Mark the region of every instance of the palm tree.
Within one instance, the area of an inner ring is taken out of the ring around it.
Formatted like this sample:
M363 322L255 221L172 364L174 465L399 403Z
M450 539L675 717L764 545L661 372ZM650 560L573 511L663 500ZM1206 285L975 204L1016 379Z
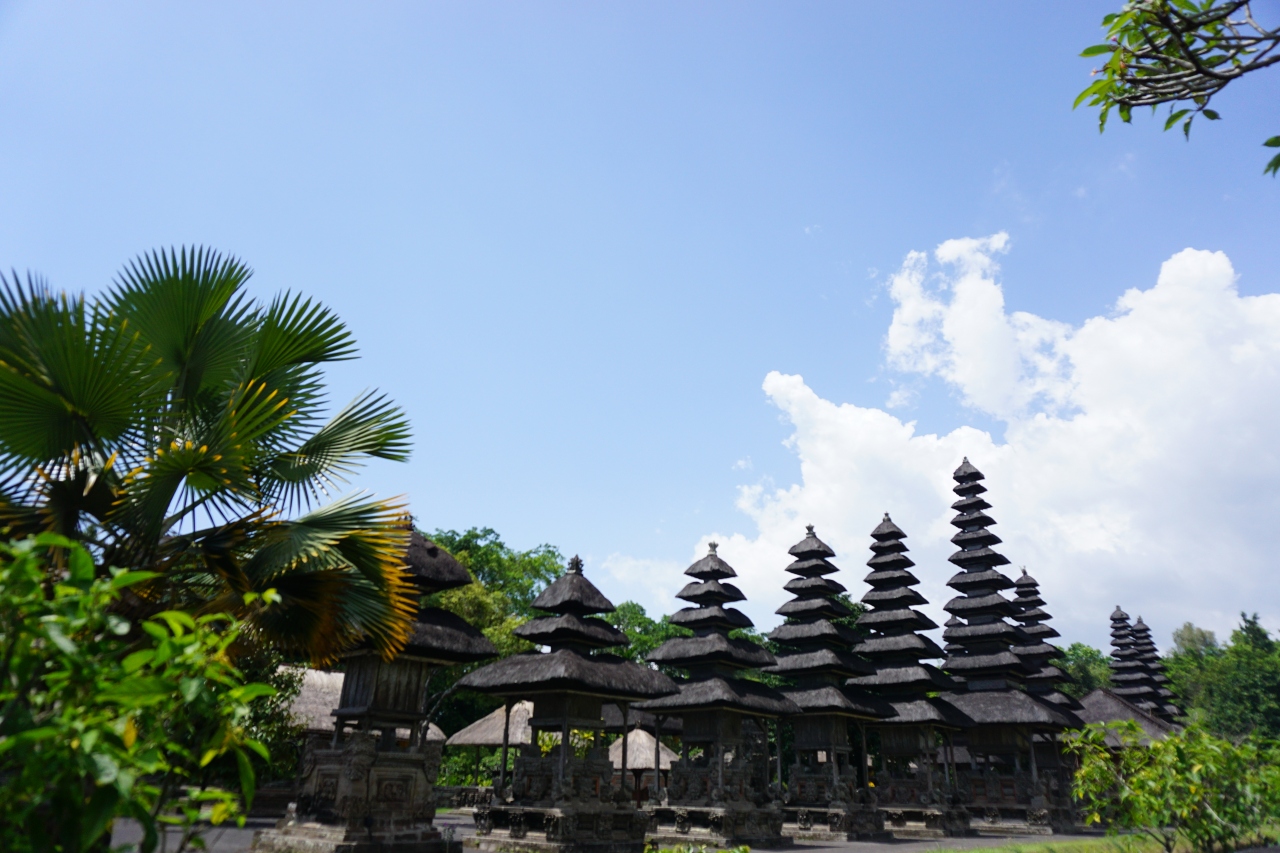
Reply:
M0 525L11 537L49 530L83 540L104 566L157 572L132 605L232 613L249 621L251 635L282 650L326 661L362 637L390 656L406 639L416 602L403 570L409 522L403 506L358 495L331 500L331 493L368 457L405 461L409 451L409 428L402 412L377 391L366 392L322 423L327 404L321 365L354 357L354 340L339 319L326 308L300 296L283 293L264 306L243 292L251 271L238 260L199 247L142 255L123 269L111 289L97 298L53 292L40 278L0 278Z

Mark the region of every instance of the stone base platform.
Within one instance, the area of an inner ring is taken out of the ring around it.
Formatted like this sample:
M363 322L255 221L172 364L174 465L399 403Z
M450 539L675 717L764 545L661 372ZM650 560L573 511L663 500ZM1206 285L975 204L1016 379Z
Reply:
M462 853L461 841L445 840L433 827L375 836L371 833L352 830L345 827L313 823L282 823L278 827L256 831L251 849L255 853Z
M647 808L648 820L647 840L661 847L682 846L731 848L744 845L754 848L774 849L792 846L792 839L782 834L782 811L775 806L758 807L743 805L739 807L693 806L656 806Z
M648 819L644 813L627 805L619 806L594 800L566 807L545 807L509 805L476 808L473 815L477 834L465 840L466 847L499 853L643 853Z
M1016 806L984 806L971 804L967 807L971 817L971 825L979 836L1048 836L1058 834L1076 834L1079 828L1071 809Z
M884 818L884 826L894 839L936 839L973 836L977 834L970 822L970 814L962 807L945 808L936 806L918 807L891 805L878 807Z
M872 805L855 805L845 808L814 805L810 806L789 804L783 806L782 835L801 841L891 841L892 835L884 829L884 816Z

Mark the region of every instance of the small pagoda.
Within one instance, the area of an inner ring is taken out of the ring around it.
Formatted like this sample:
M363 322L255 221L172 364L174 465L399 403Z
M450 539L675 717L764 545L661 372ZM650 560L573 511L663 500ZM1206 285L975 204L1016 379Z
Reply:
M1118 605L1111 616L1112 656L1112 692L1144 711L1171 723L1181 712L1172 702L1173 695L1167 686L1168 680L1164 673L1150 630L1140 618L1136 624L1130 625L1128 615Z
M688 671L688 679L679 685L679 693L645 702L638 707L659 717L678 716L683 718L682 755L670 770L665 802L651 805L651 836L661 845L778 847L791 841L782 835L783 813L769 784L768 721L801 713L801 709L786 696L760 682L741 677L744 672L774 665L776 659L764 648L748 640L729 637L731 629L752 627L746 615L725 604L745 600L744 594L728 580L737 574L718 554L713 542L707 554L684 572L693 579L676 597L695 605L673 614L672 622L692 631L693 636L670 639L648 656L649 662Z
M1169 680L1165 672L1157 647L1152 637L1150 629L1139 616L1133 627L1132 635L1138 660L1144 664L1157 686L1159 708L1156 713L1167 722L1173 722L1176 717L1181 715L1181 710L1173 704L1174 694L1168 687Z
M1062 650L1047 641L1061 635L1047 623L1052 617L1044 610L1045 602L1040 594L1038 582L1023 568L1022 574L1015 582L1016 594L1012 602L1018 611L1013 617L1020 625L1027 640L1013 646L1012 650L1028 670L1025 682L1028 693L1072 709L1078 709L1079 703L1059 690L1059 685L1071 683L1072 679L1052 662L1063 658Z
M848 650L859 640L854 630L840 622L853 616L853 611L838 598L847 588L828 577L839 570L830 561L835 552L818 538L809 524L806 537L788 551L795 558L785 571L797 576L783 587L795 596L776 611L786 621L768 636L786 650L766 672L782 676L794 686L782 692L803 711L790 719L794 735L795 763L791 766L784 801L784 834L808 840L850 840L883 836L883 815L872 805L865 779L865 748L855 750L850 738L850 726L876 720L894 714L892 708L863 689L845 684L848 679L872 673L873 668Z
M1010 562L991 547L1002 542L990 529L996 521L984 512L992 506L984 498L983 474L965 458L954 474L957 514L950 523L960 530L951 540L959 549L948 559L960 569L946 584L960 594L943 608L964 623L944 632L944 639L960 647L944 663L947 673L965 678L964 689L942 696L975 722L963 735L969 760L960 776L961 792L979 831L1041 833L1068 829L1075 823L1070 793L1071 772L1056 744L1061 731L1082 725L1070 710L1026 691L1026 679L1039 671L1012 651L1014 646L1030 646L1031 638L1007 620L1018 615L1021 609L1000 593L1016 585L997 568ZM1043 752L1033 746L1038 739L1054 744L1051 765L1043 766Z
M915 565L907 555L906 534L887 515L872 532L870 571L864 581L872 587L861 600L869 609L860 616L856 625L869 633L854 649L871 662L874 673L854 678L849 683L874 692L888 702L894 714L870 726L878 739L880 761L875 773L875 792L882 818L897 837L937 837L968 834L969 813L957 803L952 735L972 724L964 714L935 694L959 689L961 685L925 661L946 656L934 641L920 632L938 628L934 622L914 607L928 603L914 587L921 582L910 570Z
M311 853L357 853L373 849L387 853L449 853L460 849L460 842L447 843L432 823L436 808L434 786L440 765L442 741L428 737L429 726L424 706L426 678L434 668L483 660L497 655L497 650L482 633L456 615L438 608L420 607L405 646L393 659L386 660L366 642L342 657L345 669L333 733L325 740L309 739L301 761L300 794L296 809L274 828L255 835L254 851L307 851ZM408 537L406 568L409 580L422 596L471 584L471 576L449 553L413 530Z
M532 699L531 742L520 749L509 786L506 777L508 738L504 736L501 772L492 805L475 809L476 843L482 850L595 851L602 853L642 853L648 817L633 805L625 766L622 770L620 786L614 786L614 769L604 744L602 706L607 702L617 704L625 721L630 703L676 692L675 684L661 673L600 650L628 644L626 636L595 614L612 612L615 608L584 575L582 561L575 555L562 576L548 586L534 601L532 607L546 614L517 627L515 634L549 650L520 653L473 671L459 680L458 686L502 697L508 709L516 702ZM551 734L556 742L547 755L541 754L539 734Z

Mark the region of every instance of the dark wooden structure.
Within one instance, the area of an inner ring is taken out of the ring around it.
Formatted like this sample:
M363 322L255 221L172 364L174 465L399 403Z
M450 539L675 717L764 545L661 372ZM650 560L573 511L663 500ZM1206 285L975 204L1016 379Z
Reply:
M257 852L306 850L310 853L446 853L447 844L431 823L436 809L434 787L440 764L442 741L429 738L424 703L424 685L431 668L483 660L498 653L482 633L452 613L435 608L419 608L407 644L395 658L386 661L370 647L362 646L343 656L345 671L332 735L308 740L301 763L300 793L296 815L288 815L276 829L258 833L253 846ZM406 555L407 572L422 596L471 583L470 575L448 553L413 530Z
M960 530L951 540L960 549L948 559L962 570L947 582L959 594L943 608L964 623L947 629L943 638L959 647L944 663L948 673L964 679L964 689L941 695L974 722L962 735L969 765L958 769L959 792L980 832L1042 834L1072 829L1076 823L1070 792L1070 770L1056 741L1063 730L1081 726L1081 721L1067 708L1025 690L1027 677L1037 675L1043 654L1037 652L1026 661L1013 651L1014 646L1030 647L1035 641L1008 621L1022 610L1000 593L1016 585L997 568L1010 562L991 547L1002 541L990 529L996 522L984 511L992 507L983 497L982 473L966 459L954 473L957 515L950 522ZM1052 749L1036 749L1036 743L1050 744Z
M964 714L934 694L959 688L958 683L925 661L945 657L943 650L921 632L937 628L934 622L914 607L928 602L914 587L920 583L911 570L915 563L907 556L906 535L887 515L872 532L870 572L864 580L872 587L861 600L869 608L856 623L869 635L854 649L871 662L873 674L853 679L852 684L874 691L890 704L891 715L870 725L877 742L879 761L874 768L875 794L882 823L898 837L939 837L969 833L968 811L957 804L952 735L973 724Z
M801 713L788 719L794 735L795 762L789 767L784 798L784 835L807 840L848 840L884 837L883 816L876 810L867 789L861 724L893 715L890 705L861 688L845 684L849 678L873 673L873 667L850 651L858 638L851 628L840 622L853 616L852 610L836 597L848 590L829 576L839 571L830 561L835 552L817 537L811 524L804 539L788 550L794 560L785 570L796 577L783 587L795 597L776 610L786 621L768 636L786 651L777 656L777 663L763 671L785 677L793 685L782 692L801 709ZM850 739L851 726L856 728L857 740Z
M776 659L760 645L727 636L732 629L752 626L745 614L725 604L746 599L742 592L727 580L737 574L718 554L713 542L708 554L685 571L694 579L676 596L696 606L677 611L671 621L692 631L694 636L670 639L647 657L652 663L687 670L690 679L679 685L679 693L643 703L640 708L660 718L679 715L683 721L682 756L671 768L666 800L650 806L651 834L659 844L774 847L790 843L782 834L782 812L769 783L767 721L800 713L800 708L785 696L759 682L738 677L742 671L774 665Z
M623 767L620 786L613 785L614 771L602 741L604 702L617 703L625 722L629 703L675 693L676 685L661 673L600 650L628 644L626 635L595 615L614 611L614 607L584 575L581 560L574 556L565 572L535 599L533 607L547 614L521 625L515 633L549 651L518 654L473 671L459 681L459 686L503 697L508 706L520 700L533 700L532 740L517 756L510 784L501 777L493 804L474 810L478 846L483 850L594 851L601 853L641 853L649 817L634 806ZM541 754L539 734L550 735L557 742L548 755ZM505 777L505 746L501 765Z
M1142 710L1168 722L1180 715L1180 710L1171 703L1172 694L1166 686L1167 680L1149 629L1139 616L1138 623L1131 626L1128 615L1118 605L1111 616L1112 658L1112 692Z

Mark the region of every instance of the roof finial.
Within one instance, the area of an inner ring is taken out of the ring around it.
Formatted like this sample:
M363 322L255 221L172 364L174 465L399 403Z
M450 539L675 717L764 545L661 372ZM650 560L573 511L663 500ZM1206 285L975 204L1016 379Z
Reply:
M814 526L815 525L811 524L806 525L806 530L809 535L814 535Z
M884 520L885 522L889 522L891 521L889 512L885 512L884 515Z
M717 554L718 543L713 541L708 542L709 552L712 556Z
M570 560L567 567L567 573L582 574L583 572L583 565L582 561L578 555L574 555Z
M967 457L968 456L964 456L962 460L962 463L968 463L969 461Z

